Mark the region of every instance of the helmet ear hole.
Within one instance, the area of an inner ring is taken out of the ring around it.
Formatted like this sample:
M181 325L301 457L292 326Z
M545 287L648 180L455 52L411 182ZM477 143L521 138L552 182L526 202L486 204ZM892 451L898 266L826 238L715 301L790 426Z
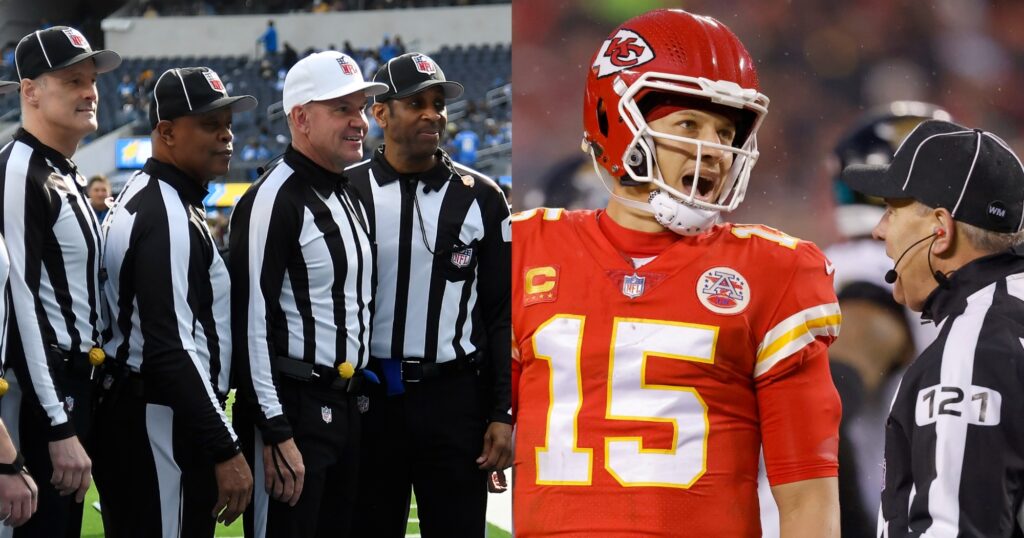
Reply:
M608 137L609 127L608 117L604 101L603 99L598 99L596 112L597 116L599 129L603 137Z

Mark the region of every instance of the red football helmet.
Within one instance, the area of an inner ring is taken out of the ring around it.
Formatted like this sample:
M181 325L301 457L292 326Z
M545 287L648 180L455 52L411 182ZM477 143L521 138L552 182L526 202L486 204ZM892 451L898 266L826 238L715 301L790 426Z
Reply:
M758 158L756 134L767 111L769 99L759 91L758 77L752 60L742 43L726 26L711 17L695 15L682 10L661 9L646 13L623 23L605 41L593 59L587 82L584 106L584 149L590 151L596 162L625 184L651 183L686 204L706 212L731 211L743 200L752 167ZM651 130L638 104L650 92L664 93L696 103L693 107L740 112L736 139L731 147ZM683 192L667 184L655 165L654 137L695 144L698 162L706 147L733 153L733 164L717 199L707 202L696 198L698 180L694 180L689 192Z

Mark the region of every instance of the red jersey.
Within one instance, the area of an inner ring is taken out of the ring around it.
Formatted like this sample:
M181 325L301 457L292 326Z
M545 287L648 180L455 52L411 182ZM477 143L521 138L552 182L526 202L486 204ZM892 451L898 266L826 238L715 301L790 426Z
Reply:
M764 226L722 225L699 237L682 237L648 263L638 267L601 232L597 219L609 217L601 211L539 209L513 217L513 329L519 354L514 376L517 423L513 507L516 536L760 536L757 478L759 449L763 443L767 471L772 485L836 475L840 404L828 370L827 348L839 331L840 313L833 289L831 264L815 246Z

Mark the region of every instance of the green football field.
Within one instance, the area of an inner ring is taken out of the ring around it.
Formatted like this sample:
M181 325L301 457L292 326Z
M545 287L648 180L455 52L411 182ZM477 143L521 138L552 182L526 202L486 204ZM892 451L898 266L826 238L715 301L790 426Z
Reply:
M93 506L98 500L98 495L94 485L89 491L87 495L81 535L82 538L104 538L103 527L99 511ZM231 525L227 527L218 524L216 536L221 537L243 537L242 522L241 517ZM417 508L415 498L413 498L410 513L410 519L407 529L407 537L420 537ZM488 523L487 534L488 538L510 538L512 534L491 523ZM227 408L229 419L232 407L234 392L229 393Z
M86 499L86 510L81 534L82 538L102 538L104 534L99 512L93 507L93 503L97 501L98 497L95 488L91 488ZM243 537L241 518L229 527L218 525L216 536L221 537ZM407 537L419 537L418 513L414 499L410 513L410 520L407 530ZM511 534L488 522L487 537L492 538L511 538Z

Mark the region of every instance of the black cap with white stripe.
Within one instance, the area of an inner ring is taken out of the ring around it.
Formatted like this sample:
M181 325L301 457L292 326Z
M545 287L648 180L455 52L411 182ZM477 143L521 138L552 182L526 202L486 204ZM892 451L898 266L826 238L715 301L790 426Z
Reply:
M34 79L43 74L68 67L88 59L93 59L98 73L105 73L117 68L121 63L121 58L117 53L107 50L93 50L84 36L76 29L65 26L55 26L47 29L34 31L23 37L17 45L15 53L15 64L19 79Z
M175 119L182 116L203 114L229 105L233 113L243 112L254 109L258 104L255 97L248 95L230 97L224 84L216 72L207 67L186 67L169 69L162 74L156 82L149 110L149 117L151 128L155 128L160 121Z
M941 207L949 210L954 219L987 230L1000 233L1013 233L1021 231L1024 220L1024 165L1004 141L994 134L978 129L971 129L950 122L933 120L921 123L903 142L889 165L850 165L842 172L842 180L853 189L868 195L894 199L911 198L933 208Z

